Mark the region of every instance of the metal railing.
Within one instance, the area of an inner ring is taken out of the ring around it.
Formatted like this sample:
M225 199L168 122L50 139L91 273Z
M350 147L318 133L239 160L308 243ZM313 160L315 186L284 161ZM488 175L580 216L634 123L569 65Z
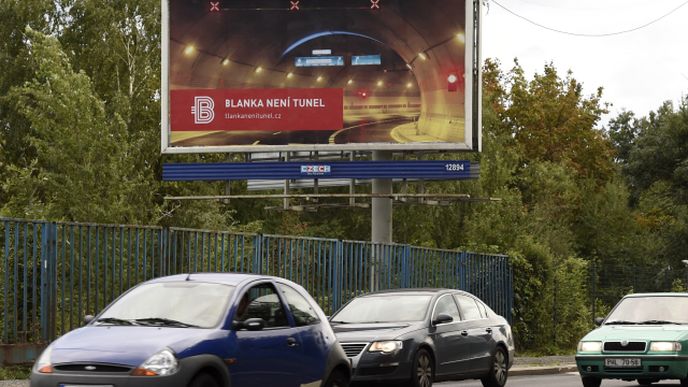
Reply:
M415 287L446 287L466 290L481 298L497 312L510 319L513 300L512 275L507 256L487 255L393 244L387 244L319 238L235 233L194 229L40 221L0 218L0 344L45 343L82 324L83 315L97 313L120 294L138 283L159 276L188 272L246 272L273 275L290 279L304 286L314 297L326 313L330 314L353 297L373 290Z

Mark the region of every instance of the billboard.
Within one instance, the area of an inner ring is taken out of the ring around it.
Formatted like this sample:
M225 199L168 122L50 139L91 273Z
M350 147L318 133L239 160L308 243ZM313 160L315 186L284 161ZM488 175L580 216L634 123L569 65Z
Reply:
M162 122L161 148L163 153L382 150L481 150L480 131L479 0L261 0L162 0L162 82L161 86Z

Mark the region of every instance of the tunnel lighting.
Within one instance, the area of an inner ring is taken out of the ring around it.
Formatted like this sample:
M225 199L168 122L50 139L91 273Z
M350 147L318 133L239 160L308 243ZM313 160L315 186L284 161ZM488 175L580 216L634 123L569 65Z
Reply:
M382 80L378 80L376 84L379 88L380 87L384 86L384 82Z
M323 81L323 77L322 76L318 76L316 80L317 82L321 82Z
M406 89L407 88L409 89L413 87L413 83L412 82L408 82L406 85Z
M422 60L424 61L427 60L427 56L424 52L420 52L419 54L418 52L418 57Z
M407 63L406 62L406 67L410 70L414 69L412 68L411 64Z
M347 82L347 85L352 85L354 83L353 79L349 79Z
M262 66L258 66L255 70L255 73L259 74L259 72L260 74L263 70Z
M187 56L190 56L194 54L196 50L195 46L191 44L190 44L186 46L184 50L184 54Z
M222 65L225 67L227 67L230 63L229 59L225 58L222 62Z
M447 81L448 82L447 87L449 92L454 92L458 90L458 76L454 73L448 74Z
M460 32L456 34L457 41L458 40L461 44L465 44L465 34L464 32Z
M286 75L287 79L289 79L293 78L293 74L294 73L290 72Z

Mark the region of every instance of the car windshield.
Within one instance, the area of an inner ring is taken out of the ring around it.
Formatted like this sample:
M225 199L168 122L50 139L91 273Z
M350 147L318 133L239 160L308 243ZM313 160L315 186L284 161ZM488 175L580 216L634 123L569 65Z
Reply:
M688 324L688 297L676 296L650 296L646 297L630 297L622 300L606 319L605 324L613 325L614 324Z
M212 283L190 282L167 282L146 284L136 287L114 303L95 322L99 324L169 326L176 327L194 327L209 328L217 326L226 311L228 302L234 290L234 286Z
M430 295L403 295L385 295L361 297L353 300L340 311L331 318L332 323L364 323L387 322L403 322L424 320L431 297Z

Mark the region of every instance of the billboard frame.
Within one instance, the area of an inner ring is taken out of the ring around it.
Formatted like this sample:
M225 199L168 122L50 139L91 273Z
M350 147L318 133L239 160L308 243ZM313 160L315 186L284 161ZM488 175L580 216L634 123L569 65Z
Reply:
M481 20L481 0L465 0L465 39L466 43L464 57L465 78L464 99L465 140L461 143L438 142L434 143L368 143L262 145L178 146L170 146L170 91L169 80L170 58L170 20L169 0L161 0L161 149L161 154L237 153L287 152L308 151L465 151L482 152L482 95Z

